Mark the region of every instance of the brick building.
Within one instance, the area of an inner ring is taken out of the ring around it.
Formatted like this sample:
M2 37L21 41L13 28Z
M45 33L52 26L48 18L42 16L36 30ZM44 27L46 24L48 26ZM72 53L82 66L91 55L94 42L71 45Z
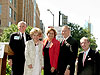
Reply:
M33 25L34 23L34 0L0 0L0 36L1 34L1 33L4 29L8 27L12 24L16 24L20 21L22 21L20 20L26 21L27 24L31 26L35 26ZM37 3L36 6L36 27L40 27L40 13Z

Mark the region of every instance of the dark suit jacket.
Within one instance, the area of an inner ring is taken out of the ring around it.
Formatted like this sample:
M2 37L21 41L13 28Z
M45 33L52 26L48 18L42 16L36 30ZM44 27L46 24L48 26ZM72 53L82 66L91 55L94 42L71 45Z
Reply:
M68 65L71 66L69 68L71 72L71 74L69 75L74 75L73 72L74 74L75 66L75 62L77 57L78 49L78 44L76 40L70 36L62 46L60 44L60 52L58 62L58 70L60 73L61 71L63 75L64 75L64 73ZM61 43L62 45L62 42Z
M24 54L25 49L25 45L22 41L22 40L21 36L19 32L16 32L12 34L11 33L10 40L9 44L14 53L14 55L12 56L7 57L10 59L12 59L13 65L12 64L12 69L20 71L20 70L24 68L25 57ZM29 35L25 33L26 37L26 41L27 41L31 39Z
M83 64L82 60L83 62L83 52L79 54L78 61L78 75L100 75L100 56L98 52L94 50L90 49L90 51L89 51L84 63L84 67Z

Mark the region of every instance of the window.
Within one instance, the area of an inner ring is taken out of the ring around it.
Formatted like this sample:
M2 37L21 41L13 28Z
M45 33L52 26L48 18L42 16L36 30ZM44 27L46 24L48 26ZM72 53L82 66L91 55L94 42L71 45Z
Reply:
M14 6L16 9L16 0L14 0Z
M9 22L8 25L9 26L13 23L11 22Z
M9 0L12 5L13 1L14 0Z
M0 15L1 13L1 3L0 5Z
M9 16L11 19L12 15L12 9L13 8L9 7Z
M14 19L16 22L16 12L14 10Z

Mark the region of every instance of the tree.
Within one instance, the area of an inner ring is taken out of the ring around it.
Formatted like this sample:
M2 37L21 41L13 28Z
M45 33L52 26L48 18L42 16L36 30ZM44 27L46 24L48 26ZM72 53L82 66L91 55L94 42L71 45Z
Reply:
M10 27L4 30L2 36L0 38L0 42L9 42L10 37L10 33L11 34L14 32L18 32L18 30L17 25L14 24L13 23ZM28 33L29 33L32 28L33 27L28 26L25 32Z
M73 37L78 41L79 47L81 50L80 43L80 39L83 37L88 37L91 43L90 46L92 49L96 50L97 46L95 38L92 34L89 34L91 33L87 30L89 29L83 29L83 27L80 27L78 24L70 23L67 25L71 27L71 33L72 37Z

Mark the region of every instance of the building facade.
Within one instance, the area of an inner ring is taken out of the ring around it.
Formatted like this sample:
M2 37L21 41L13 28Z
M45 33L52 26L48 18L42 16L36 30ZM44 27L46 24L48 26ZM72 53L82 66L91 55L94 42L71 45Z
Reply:
M90 15L88 21L87 20L85 21L84 28L88 29L88 30L92 35L93 33L93 26L90 20Z
M34 25L33 26L34 22L34 0L0 0L0 33L6 28L10 26L12 24L17 24L18 22L22 20L26 22L28 26L29 25L33 27ZM40 27L40 13L37 3L36 5L36 21L35 19L36 23L36 27Z

